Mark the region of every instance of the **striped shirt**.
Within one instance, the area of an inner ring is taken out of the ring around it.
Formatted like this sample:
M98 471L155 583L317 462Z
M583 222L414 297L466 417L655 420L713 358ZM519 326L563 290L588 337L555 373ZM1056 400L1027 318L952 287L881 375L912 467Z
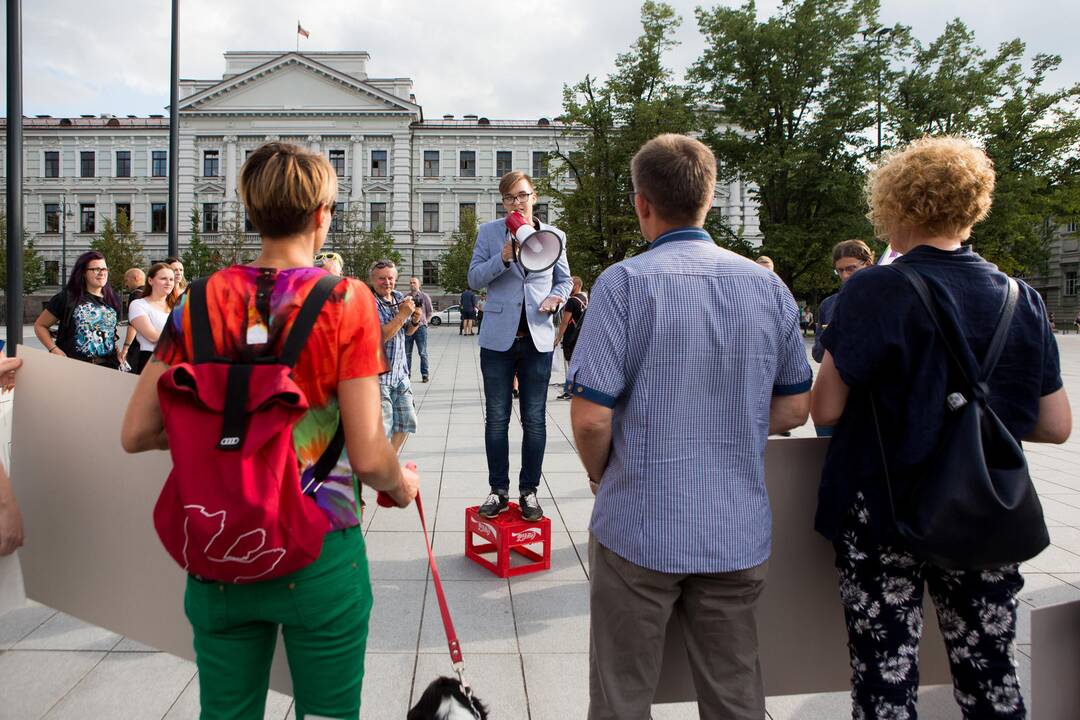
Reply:
M389 371L380 376L380 384L385 385L396 386L408 378L407 358L405 352L405 329L408 324L408 320L397 333L384 343L384 353L386 357ZM390 302L375 296L381 326L385 326L396 317L398 310L398 305L404 298L404 294L392 289Z
M701 228L681 228L657 237L648 251L608 268L596 282L570 367L567 389L577 396L613 409L612 446L589 526L599 542L626 560L655 571L675 573L729 572L757 566L769 558L772 518L764 481L764 459L772 396L809 392L812 378L798 323L798 309L790 292L775 274L720 247Z

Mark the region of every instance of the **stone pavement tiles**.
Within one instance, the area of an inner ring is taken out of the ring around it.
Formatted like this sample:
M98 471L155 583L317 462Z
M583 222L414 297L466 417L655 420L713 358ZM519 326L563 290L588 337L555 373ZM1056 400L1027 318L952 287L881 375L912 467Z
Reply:
M541 498L554 530L552 571L504 580L495 577L463 557L463 508L481 501L487 489L483 436L482 384L476 343L446 327L430 331L431 383L414 385L420 426L403 451L403 458L416 461L422 476L422 492L433 529L434 549L463 646L469 680L501 719L568 720L585 717L587 704L588 602L587 530L592 501L573 446L567 402L553 399L560 389L550 388L548 444ZM194 665L33 603L0 618L0 720L79 718L179 720L198 717L198 684ZM399 720L430 679L451 671L415 512L379 508L371 502L365 524L375 601L369 641L362 718ZM1053 545L1023 567L1026 583L1022 596L1018 643L1022 685L1029 686L1030 608L1080 596L1080 431L1064 447L1029 445L1029 457L1051 529ZM847 693L768 698L771 720L806 720L849 717ZM1066 385L1073 398L1080 397L1080 336L1059 336ZM947 687L925 691L921 700L924 717L945 720L960 717ZM695 703L654 706L655 720L697 718ZM290 697L271 693L265 718L293 718ZM520 424L511 422L511 477L519 467ZM553 381L562 378L561 356L553 373ZM813 436L809 424L794 435Z

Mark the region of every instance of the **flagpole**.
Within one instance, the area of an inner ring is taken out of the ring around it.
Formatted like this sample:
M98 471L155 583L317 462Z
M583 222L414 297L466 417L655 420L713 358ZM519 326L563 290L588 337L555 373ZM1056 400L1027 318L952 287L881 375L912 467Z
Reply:
M299 30L301 26L300 24L300 20L298 19L297 23L296 44L296 51L298 54L299 50L299 43L300 35Z

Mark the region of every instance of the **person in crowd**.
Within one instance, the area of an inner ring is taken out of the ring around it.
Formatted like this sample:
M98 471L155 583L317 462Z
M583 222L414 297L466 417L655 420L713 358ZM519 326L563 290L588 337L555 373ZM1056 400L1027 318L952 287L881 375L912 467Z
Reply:
M325 269L328 273L338 276L343 276L344 261L340 254L333 252L324 252L316 255L314 259L314 266Z
M24 544L24 529L21 515L8 474L4 466L0 463L0 557L10 555ZM22 359L0 357L0 385L5 393L14 388L16 371L22 363Z
M1080 311L1079 309L1074 320L1074 327L1079 334L1080 332Z
M562 346L566 372L566 380L569 381L569 369L572 356L588 303L588 297L583 288L583 282L581 278L573 275L571 295L563 309L561 320L555 341L556 346ZM557 399L572 399L572 394L565 388L563 393L559 395Z
M48 352L115 369L120 365L119 357L123 349L118 332L121 304L120 298L108 283L108 266L104 255L96 251L89 251L80 255L64 288L47 302L34 324L35 335ZM55 325L59 326L54 343L50 330Z
M502 218L480 225L468 274L469 286L487 290L486 319L479 336L481 369L486 402L485 441L490 492L478 511L481 516L492 518L509 509L509 445L508 434L515 375L519 384L521 417L524 431L519 482L519 507L523 518L535 522L544 516L536 494L540 480L546 440L546 411L547 387L550 379L555 331L553 315L565 301L572 286L563 232L534 218L533 209L538 197L529 175L514 169L500 178L499 190L507 213L519 213L530 226L555 232L563 239L563 251L553 267L542 272L528 273L514 259L510 231Z
M484 307L487 300L486 293L481 293L476 299L476 319L475 323L476 331L479 332L482 325L484 314Z
M132 302L142 296L143 288L146 282L146 276L144 271L139 268L130 268L125 272L123 280L125 293L127 293L125 303L125 309L129 309Z
M853 239L840 242L834 246L832 254L834 271L840 281L841 287L858 271L875 264L875 256L873 251L863 240ZM834 293L823 300L819 306L812 356L816 362L821 363L825 352L821 342L821 336L830 322L839 293Z
M398 275L396 265L391 260L379 260L372 264L369 271L370 284L375 294L385 352L390 371L380 376L381 403L385 431L395 450L400 451L408 435L416 432L417 421L405 351L405 338L417 332L421 325L421 309L415 305L411 296L406 296L394 289Z
M347 462L335 468L314 494L314 502L325 512L329 527L320 557L307 567L275 579L233 585L188 578L184 606L193 629L203 718L262 719L276 640L281 628L292 679L297 717L358 718L372 596L354 481L388 493L400 507L415 498L418 478L414 472L401 466L382 429L377 375L386 370L379 324L369 290L357 279L343 279L328 299L292 374L311 406L294 428L293 441L302 477L327 449L340 421L344 430ZM240 170L239 193L247 213L260 234L261 254L249 265L229 267L208 278L206 289L216 354L237 360L279 353L301 305L325 272L312 266L312 258L326 240L336 191L336 175L325 157L286 143L269 143L254 150ZM127 453L168 448L156 387L169 365L192 360L192 344L187 294L176 306L130 401L123 424L122 443Z
M460 300L460 308L461 322L459 328L459 334L468 335L475 335L474 326L477 316L477 300L476 295L471 288L467 288L461 293Z
M188 285L187 279L186 281L184 264L180 258L175 256L170 256L164 262L169 265L174 272L175 282L178 295L182 295L186 292Z
M127 361L133 373L140 374L153 353L157 342L171 312L177 301L178 296L173 269L163 261L152 265L149 271L140 297L131 303L129 310L129 323L121 355L121 362ZM138 346L133 347L136 339Z
M924 582L932 596L949 655L956 697L964 717L982 720L1026 717L1013 655L1017 615L1017 594L1024 583L1016 564L980 571L947 570L917 557L894 530L882 467L888 467L893 493L905 497L921 466L930 461L941 437L951 363L940 333L905 277L892 268L878 266L860 270L844 284L821 342L825 351L813 392L812 415L816 424L835 426L823 471L815 527L834 544L851 657L853 718L915 718ZM971 350L981 358L997 325L1009 278L963 243L990 210L995 180L993 164L983 151L960 137L923 138L883 158L868 180L869 215L877 233L902 255L893 264L912 267L928 285L946 324L960 331ZM1020 295L1002 357L988 382L989 403L1017 441L1062 443L1071 432L1071 415L1060 373L1058 350L1039 293L1020 281ZM866 312L887 302L887 311Z
M429 382L429 362L427 348L427 336L429 321L434 311L430 296L422 290L421 280L417 277L411 277L410 282L410 291L409 295L412 299L415 307L420 311L420 322L414 333L405 335L405 350L407 371L411 380L411 364L414 344L417 349L420 361L421 378L423 383Z
M775 272L774 264L772 259L768 256L763 255L758 257L755 261L758 264L772 272Z
M764 483L764 455L768 434L803 425L809 411L811 372L798 326L798 309L790 292L776 275L718 246L702 227L715 194L716 159L705 145L684 135L663 134L642 145L631 164L636 214L650 250L607 268L596 281L570 369L571 419L576 444L596 499L590 524L590 720L648 719L665 647L665 629L673 611L680 615L702 717L753 720L765 718L765 700L757 646L755 610L766 580L772 520ZM684 321L687 297L694 299L695 322Z
M1054 312L1050 312L1049 315L1048 321L1052 332L1056 332L1056 318Z

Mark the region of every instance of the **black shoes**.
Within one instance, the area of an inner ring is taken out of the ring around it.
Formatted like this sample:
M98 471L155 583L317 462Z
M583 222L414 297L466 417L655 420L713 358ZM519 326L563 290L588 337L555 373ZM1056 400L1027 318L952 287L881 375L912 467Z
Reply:
M425 375L423 376L422 377L422 382L424 383L428 383L429 381L429 376Z
M492 491L487 497L483 504L479 505L478 514L482 517L489 518L494 518L508 509L508 495Z
M533 522L541 520L544 516L543 511L538 501L535 491L522 494L519 498L519 507L523 519L527 521Z
M568 392L564 392L556 397L556 399L563 400L567 400L572 399L573 395L572 394Z

